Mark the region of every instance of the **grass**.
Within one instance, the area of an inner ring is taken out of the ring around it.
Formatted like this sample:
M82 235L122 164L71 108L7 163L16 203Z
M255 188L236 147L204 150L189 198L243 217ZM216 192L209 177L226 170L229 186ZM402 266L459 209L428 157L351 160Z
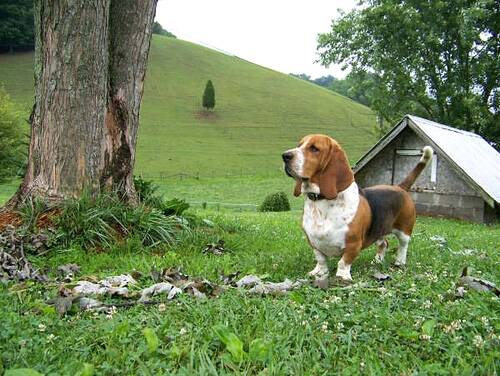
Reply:
M84 369L94 368L95 374L344 374L468 374L495 375L498 371L499 299L488 293L469 292L462 300L451 299L452 288L465 264L471 266L475 274L492 281L499 281L497 246L500 242L500 228L447 220L419 218L410 247L408 267L403 271L389 266L394 254L389 253L387 263L382 266L370 264L375 252L373 247L364 251L353 267L353 279L366 285L362 288L320 290L304 287L285 296L271 297L252 296L238 290L229 290L219 297L201 301L187 295L168 303L165 311L159 311L158 306L122 308L110 316L85 312L59 318L45 308L43 302L57 293L58 285L22 284L0 286L0 328L3 368L33 368L45 374L77 374ZM103 253L74 249L54 251L44 258L32 258L38 266L51 269L70 261L81 265L83 275L101 277L138 270L147 274L151 267L181 267L188 275L204 277L216 282L219 274L240 271L242 275L253 273L266 276L273 281L301 278L314 266L313 256L299 227L300 213L221 213L197 210L197 214L216 222L216 227L188 234L174 250L150 253L122 245ZM240 363L234 360L217 334L221 327L241 341L244 352L256 338L271 354L262 360L245 357ZM202 254L203 245L223 238L231 252L222 256ZM387 272L393 279L382 284L369 277L375 271ZM440 247L430 238L435 235L443 236L447 241L446 247ZM158 344L150 349L152 332L157 336ZM472 255L460 253L464 249L475 249ZM141 284L148 285L152 283L147 277ZM332 259L331 268L335 267L336 259Z
M14 194L20 183L19 181L15 180L7 183L0 184L0 206L4 203Z
M374 130L375 117L371 110L346 98L320 87L284 74L184 41L154 35L152 42L144 96L141 108L141 123L138 140L136 173L148 178L170 177L184 174L209 178L227 176L268 176L280 173L282 151L294 146L303 135L310 133L328 133L337 139L346 147L349 156L353 162L375 142ZM33 102L33 88L32 53L0 55L0 82L14 101L24 108L27 119ZM200 113L202 92L208 79L214 82L217 103L214 113Z

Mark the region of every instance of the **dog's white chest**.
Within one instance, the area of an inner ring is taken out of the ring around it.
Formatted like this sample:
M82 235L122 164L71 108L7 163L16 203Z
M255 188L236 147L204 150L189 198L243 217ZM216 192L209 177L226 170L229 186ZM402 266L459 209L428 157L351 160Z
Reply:
M348 226L352 221L357 211L359 203L359 193L357 184L354 181L347 189L339 193L336 199L332 200L320 200L314 201L306 198L305 202L303 220L303 227L313 247L327 256L336 256L341 255L345 246L345 240L348 230Z

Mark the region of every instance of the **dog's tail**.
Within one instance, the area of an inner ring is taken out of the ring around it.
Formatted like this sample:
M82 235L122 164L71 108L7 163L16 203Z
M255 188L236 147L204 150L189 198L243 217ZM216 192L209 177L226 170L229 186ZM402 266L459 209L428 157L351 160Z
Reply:
M403 189L407 191L409 190L421 173L425 168L431 159L433 154L433 149L429 146L425 146L422 150L423 153L421 158L417 165L414 168L398 186Z

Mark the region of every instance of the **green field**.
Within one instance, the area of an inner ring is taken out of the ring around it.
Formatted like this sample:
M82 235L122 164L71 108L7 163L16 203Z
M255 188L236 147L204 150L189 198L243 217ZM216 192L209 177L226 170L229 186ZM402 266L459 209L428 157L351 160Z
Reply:
M338 139L345 147L352 161L359 157L375 140L373 133L375 117L371 110L346 98L315 85L221 53L184 41L154 35L152 43L141 113L141 124L139 132L136 173L149 178L164 178L184 174L192 176L223 177L228 175L245 176L274 176L280 173L280 156L282 151L292 146L304 135L310 133L327 133ZM33 53L0 55L0 80L13 100L23 107L28 115L33 102L33 80L32 65ZM214 81L217 103L214 113L206 115L201 109L201 97L207 79Z

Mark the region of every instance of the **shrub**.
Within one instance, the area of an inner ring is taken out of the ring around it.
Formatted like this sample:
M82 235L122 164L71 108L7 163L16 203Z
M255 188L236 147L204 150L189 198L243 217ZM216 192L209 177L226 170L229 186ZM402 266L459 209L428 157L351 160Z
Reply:
M21 171L23 167L25 159L24 153L26 149L25 140L22 127L23 121L21 117L15 110L14 106L9 97L1 87L0 90L0 182L5 181L13 177Z
M268 195L263 202L260 206L258 210L262 212L273 212L286 211L290 211L290 204L288 198L284 192L279 192Z

